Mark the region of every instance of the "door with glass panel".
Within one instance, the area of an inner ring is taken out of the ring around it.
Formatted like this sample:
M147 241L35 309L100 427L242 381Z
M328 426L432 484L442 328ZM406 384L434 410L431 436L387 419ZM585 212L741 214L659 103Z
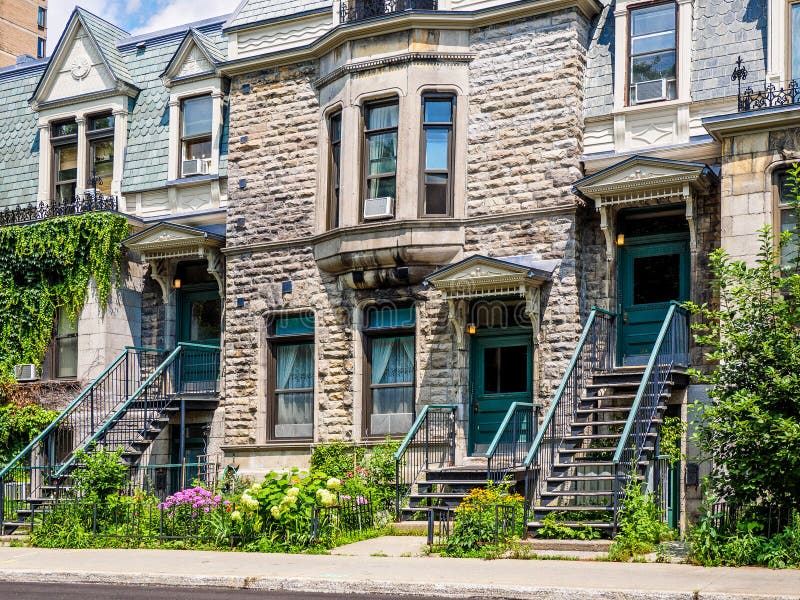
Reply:
M269 407L269 437L273 439L313 439L314 387L314 319L312 315L277 317L270 326L269 354L270 358L268 384L270 398Z
M494 438L512 402L532 402L532 338L530 334L507 335L499 335L476 336L471 339L471 370L472 390L470 424L470 445L472 454L479 454L486 451Z
M650 242L646 238L636 241L627 239L619 252L621 314L620 331L623 364L645 364L654 345L671 301L683 302L689 299L690 259L688 240Z
M179 298L178 325L178 341L217 347L220 345L221 325L221 299L216 289L189 291L181 290ZM189 347L184 350L181 356L181 381L185 391L191 391L192 387L199 389L209 389L199 383L215 381L219 378L219 365L215 355L201 349L193 349Z

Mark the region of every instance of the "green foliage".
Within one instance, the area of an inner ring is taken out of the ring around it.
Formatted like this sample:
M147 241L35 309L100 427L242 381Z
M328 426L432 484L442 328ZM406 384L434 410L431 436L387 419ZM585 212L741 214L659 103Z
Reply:
M642 485L633 480L625 489L623 508L618 512L618 532L609 551L609 559L617 561L625 561L652 552L657 544L673 538L672 533L668 525L662 521L661 511L657 504L653 494L645 492Z
M757 515L744 513L732 528L718 527L717 523L722 515L713 512L709 506L705 506L701 511L700 523L689 532L691 547L690 558L692 562L705 566L763 566L771 568L800 568L800 513L794 512L788 526L776 535L768 536L762 519Z
M315 446L310 461L310 466L312 470L319 471L334 477L343 478L347 472L351 472L356 469L363 460L366 448L343 442L333 442Z
M684 458L681 449L681 444L682 438L688 426L678 417L668 417L664 418L663 423L660 429L660 448L661 454L668 456L671 464L677 464Z
M120 447L114 451L108 451L104 449L93 449L89 452L78 450L75 455L76 462L81 466L73 471L72 476L77 494L89 502L105 502L113 495L118 494L128 480L128 468L119 460L124 449Z
M455 522L453 530L442 552L446 556L473 556L494 557L516 537L520 537L524 528L523 517L523 497L511 491L513 483L508 482L494 484L490 480L485 488L474 488L464 499L455 511ZM499 506L508 507L504 512ZM505 521L506 528L500 521Z
M567 519L565 513L553 512L546 515L542 521L542 526L536 533L537 537L545 539L565 539L592 540L600 538L600 531L592 526L582 524L577 527L563 524Z
M710 403L694 405L698 421L696 442L704 454L714 458L708 483L710 494L726 499L730 505L743 506L762 501L788 508L800 509L800 344L800 274L781 268L771 232L766 228L761 231L761 250L754 266L731 260L722 250L712 253L711 263L720 297L720 307L689 305L693 312L702 317L702 322L694 327L697 343L711 347L709 358L717 364L709 373L693 372L694 378L709 385ZM779 246L785 245L791 238L782 236Z
M51 411L34 404L19 406L15 404L0 405L0 465L5 464L16 455L37 435L53 421L59 415L55 411Z
M124 217L107 213L90 213L81 215L62 217L29 225L0 228L0 381L11 379L14 364L27 363L40 364L51 338L56 309L62 306L67 307L72 318L77 318L84 304L90 280L95 280L99 299L104 302L110 294L114 272L121 260L121 243L128 233L128 224Z

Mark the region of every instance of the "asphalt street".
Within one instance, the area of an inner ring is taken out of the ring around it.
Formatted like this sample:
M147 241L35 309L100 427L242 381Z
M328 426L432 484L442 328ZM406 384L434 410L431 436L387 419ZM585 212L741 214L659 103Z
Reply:
M379 595L331 594L324 594L297 592L278 592L213 588L182 588L143 586L120 586L93 584L49 584L0 582L0 599L39 600L252 600L256 599L269 600L390 600L395 596ZM414 600L442 600L432 597L414 597Z

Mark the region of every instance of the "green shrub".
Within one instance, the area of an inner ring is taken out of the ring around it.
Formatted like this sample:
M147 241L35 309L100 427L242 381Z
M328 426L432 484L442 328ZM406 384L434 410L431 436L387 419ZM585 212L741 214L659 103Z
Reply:
M652 493L645 492L642 484L633 480L625 489L623 508L618 513L617 522L618 530L613 543L609 551L609 559L617 561L625 561L652 552L657 544L673 538L672 532L667 524L662 521L661 511Z
M47 410L35 404L19 406L15 404L0 405L0 466L5 464L13 458L58 416L58 412Z
M80 465L74 469L71 475L77 494L89 502L103 503L111 496L119 493L129 480L128 468L120 460L123 451L121 447L114 451L110 451L103 448L99 449L94 448L89 451L79 450L75 453L75 461Z
M563 523L567 518L566 513L553 512L546 515L542 521L542 526L536 533L537 537L545 539L563 539L592 540L600 538L600 531L592 526L580 524L578 527L570 526Z

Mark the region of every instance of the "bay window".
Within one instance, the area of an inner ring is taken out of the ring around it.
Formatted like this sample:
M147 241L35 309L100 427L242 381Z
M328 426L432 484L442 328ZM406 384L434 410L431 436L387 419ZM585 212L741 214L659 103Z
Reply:
M269 398L268 417L269 437L273 439L313 439L314 377L314 318L310 315L288 317L282 316L273 319L269 327L269 359L268 388Z
M392 307L372 306L366 310L364 331L365 355L364 412L365 435L370 436L397 435L407 433L413 423L415 387L415 309L411 307L398 308Z
M212 121L213 101L211 95L205 95L184 99L181 103L181 176L185 177L195 175L207 174L210 169L212 145Z
M675 99L677 95L676 70L676 3L665 3L630 9L629 17L629 43L628 47L629 57L629 96L630 104L634 104L662 100Z
M452 213L452 179L453 149L454 97L448 96L424 95L423 99L422 116L422 141L423 147L421 171L421 213L425 216L446 216Z
M342 133L342 113L338 112L328 117L329 145L330 143L329 156L329 180L327 222L328 229L336 229L339 225L340 184L341 180L340 168Z
M781 265L793 267L798 257L798 241L797 237L798 215L798 209L791 182L788 180L786 168L773 172L773 181L777 199L775 206L776 215L775 220L775 228L781 236L785 231L794 233L789 240L781 249Z
M366 169L364 187L364 199L383 198L396 198L397 186L398 132L399 108L398 100L394 100L377 102L366 105L365 110L365 128L364 133L365 161Z
M77 188L78 164L78 127L75 120L53 123L51 130L51 140L54 162L55 201L62 204L72 204L75 200Z

